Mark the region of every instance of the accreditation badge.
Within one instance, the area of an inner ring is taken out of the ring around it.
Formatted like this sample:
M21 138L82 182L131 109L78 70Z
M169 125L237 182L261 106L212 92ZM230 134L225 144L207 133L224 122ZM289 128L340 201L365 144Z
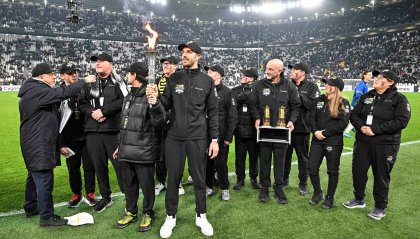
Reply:
M243 106L243 112L247 112L247 105L245 103Z
M373 119L373 115L371 112L367 117L366 124L368 125L372 125Z

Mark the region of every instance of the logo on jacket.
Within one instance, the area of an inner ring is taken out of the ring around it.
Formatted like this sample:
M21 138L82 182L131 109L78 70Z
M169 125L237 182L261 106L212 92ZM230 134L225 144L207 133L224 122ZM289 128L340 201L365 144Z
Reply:
M176 85L175 90L175 91L177 94L181 94L184 93L184 89L185 89L184 85Z
M349 113L350 111L349 106L347 104L345 107L345 113Z
M329 152L332 152L333 151L333 147L331 146L326 146L326 150Z
M271 91L270 90L269 88L264 88L262 93L263 93L264 96L269 96Z
M375 98L367 98L364 100L364 104L372 104L374 99Z
M320 109L324 107L324 102L320 101L322 102L318 102L317 105L317 109Z
M388 156L387 159L388 162L392 162L394 157L391 155L392 156Z
M319 96L319 92L317 91L316 90L315 98L318 98Z
M410 105L411 104L407 103L407 111L411 111Z
M235 106L236 104L234 99L232 98L231 97L232 101L232 106Z

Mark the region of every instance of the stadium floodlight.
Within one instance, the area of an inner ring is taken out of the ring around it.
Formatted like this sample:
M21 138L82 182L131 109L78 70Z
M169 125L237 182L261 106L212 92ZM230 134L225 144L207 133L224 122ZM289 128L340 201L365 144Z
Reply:
M44 5L47 6L47 2L48 4L47 0L44 0Z
M312 8L316 7L322 3L324 1L322 0L301 0L300 3L300 5L306 8Z
M162 0L161 3L161 5L165 6L167 3L167 1L166 0Z
M154 14L152 11L150 14L152 19L154 15Z
M315 18L318 19L318 12L315 13Z
M198 25L199 22L199 18L197 16L196 21Z
M174 22L175 18L175 15L172 15L172 19Z
M127 14L130 15L130 10L127 10Z
M219 26L221 23L221 19L218 19Z
M105 6L102 6L101 9L103 13L105 10Z

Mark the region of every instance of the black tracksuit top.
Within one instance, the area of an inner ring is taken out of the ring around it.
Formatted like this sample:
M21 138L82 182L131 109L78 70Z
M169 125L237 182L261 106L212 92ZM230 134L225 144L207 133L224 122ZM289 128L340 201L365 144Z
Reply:
M234 98L237 105L238 121L237 126L234 132L235 137L246 138L256 138L255 119L252 118L251 110L253 85L242 85L235 87L231 90L233 98ZM244 105L246 105L246 111L244 111Z
M301 101L301 106L299 110L299 115L298 119L295 123L293 133L305 133L310 134L310 111L316 98L320 95L318 87L316 84L305 79L298 85L296 85L299 97Z
M218 103L216 95L216 91L214 83L211 77L202 72L198 69L182 69L172 74L168 80L163 94L159 97L166 110L171 110L170 117L171 120L167 136L177 140L187 140L214 139L218 139Z
M396 88L388 90L381 95L377 94L374 89L361 96L352 111L350 120L356 130L356 140L359 140L376 144L400 144L401 140L401 132L407 125L411 117L411 108L406 96L398 92ZM371 126L371 129L375 135L373 136L367 136L360 131L361 127L366 125L367 117L372 110L373 116L373 121Z
M264 110L266 105L268 105L270 109L270 126L276 126L278 121L279 111L280 106L285 106L285 122L286 124L290 121L294 123L294 125L297 120L299 115L299 109L301 105L299 97L297 93L296 86L288 80L283 78L276 84L272 84L269 80L265 79L259 81L255 83L255 87L253 93L253 105L251 110L253 115L253 119L260 119L263 124Z
M310 122L312 134L316 131L323 130L323 136L327 138L322 140L318 140L314 135L312 138L312 142L316 142L320 144L329 145L343 145L343 132L347 126L349 121L350 113L350 107L349 102L345 99L343 99L343 103L345 108L344 112L340 111L337 118L330 117L330 111L328 105L328 101L327 96L322 95L316 99L313 105L311 112Z
M222 83L216 86L218 102L219 128L219 139L221 143L225 140L231 143L233 138L233 133L236 127L238 120L238 115L236 107L236 103L232 96L231 90L226 86L225 87Z

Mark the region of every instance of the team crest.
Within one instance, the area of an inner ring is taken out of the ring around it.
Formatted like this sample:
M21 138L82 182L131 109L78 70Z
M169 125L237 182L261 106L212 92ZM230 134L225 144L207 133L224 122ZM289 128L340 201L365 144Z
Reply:
M264 90L263 88L263 95L265 96L269 96L270 94L270 89L269 88L265 88Z
M388 162L392 162L393 160L393 156L391 155L392 156L388 156L387 159Z
M184 93L184 88L185 90L184 85L176 85L175 90L175 91L177 94L181 94Z
M324 107L324 102L318 102L317 105L317 109L320 109Z
M372 98L367 98L364 100L364 104L372 104L374 99Z

